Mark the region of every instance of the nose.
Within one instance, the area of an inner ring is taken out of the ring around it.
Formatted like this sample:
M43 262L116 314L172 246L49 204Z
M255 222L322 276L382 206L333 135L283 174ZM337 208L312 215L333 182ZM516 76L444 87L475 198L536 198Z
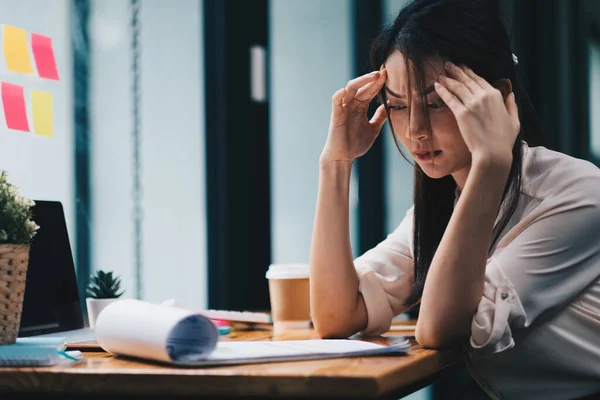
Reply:
M425 116L418 106L416 107L412 106L410 114L410 121L408 125L406 133L406 137L415 141L426 140L429 136L429 129L428 129Z

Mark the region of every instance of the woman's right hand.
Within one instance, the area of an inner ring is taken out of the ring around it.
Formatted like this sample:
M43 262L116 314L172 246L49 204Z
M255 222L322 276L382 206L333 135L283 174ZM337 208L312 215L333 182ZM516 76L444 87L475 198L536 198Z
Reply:
M348 82L345 88L339 90L332 96L332 111L327 141L321 156L322 160L337 162L347 162L351 163L357 158L365 154L373 144L387 118L387 114L383 103L378 107L372 118L368 121L367 114L368 106L373 98L379 93L385 82L387 73L385 68L359 77Z

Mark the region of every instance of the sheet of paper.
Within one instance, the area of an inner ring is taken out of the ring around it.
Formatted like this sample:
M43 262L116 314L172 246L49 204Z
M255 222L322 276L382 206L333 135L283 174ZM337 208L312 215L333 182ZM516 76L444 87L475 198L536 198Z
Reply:
M5 82L1 82L1 94L3 105L4 116L8 130L11 129L28 132L30 131L26 110L24 95L24 89L22 86Z
M280 341L246 342L241 341L233 342L223 342L219 343L216 350L210 355L209 359L226 359L231 358L260 356L261 357L277 357L293 355L312 354L341 354L378 349L384 349L387 347L363 341L347 340L291 340L289 341Z
M176 365L187 366L204 366L245 364L264 362L307 360L352 357L406 355L410 347L410 342L404 338L396 343L388 346L379 345L357 340L330 340L265 341L256 342L250 341L220 342L214 352L207 358L197 357L192 354L177 361Z
M23 29L8 25L4 25L3 34L4 54L8 71L25 74L32 74L33 71L28 49L27 32Z
M106 307L97 318L95 328L97 340L101 347L112 353L169 362L175 361L190 354L199 354L205 357L215 349L219 337L217 327L207 318L188 310L132 299L124 299Z
M32 88L31 92L33 120L34 132L39 135L49 137L54 137L53 107L53 99L51 93L36 90Z
M56 80L59 80L59 77L51 38L40 34L32 33L31 38L32 50L38 73L41 78Z

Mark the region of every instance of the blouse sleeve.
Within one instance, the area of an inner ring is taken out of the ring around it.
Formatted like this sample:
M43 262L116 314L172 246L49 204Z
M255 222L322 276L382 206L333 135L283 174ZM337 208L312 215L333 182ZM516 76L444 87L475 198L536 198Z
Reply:
M600 227L600 196L592 191L599 189L589 185L586 189L569 195L552 197L541 201L532 213L531 220L508 246L500 250L488 261L484 285L484 293L472 322L470 344L477 351L488 353L497 353L514 347L513 331L528 327L541 315L560 310L600 276L600 243L598 235Z
M362 295L367 309L368 325L363 333L369 335L378 335L386 332L390 329L392 318L409 308L403 304L411 292L413 284L414 269L411 244L412 240L413 209L411 208L407 213L400 225L381 242L377 246L355 259L354 264L360 280L359 289Z

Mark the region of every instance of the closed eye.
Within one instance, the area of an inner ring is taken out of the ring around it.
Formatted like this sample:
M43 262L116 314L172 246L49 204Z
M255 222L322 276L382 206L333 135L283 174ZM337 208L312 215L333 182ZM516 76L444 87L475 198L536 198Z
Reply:
M392 111L401 111L407 108L406 106L398 105L390 105L389 108Z

